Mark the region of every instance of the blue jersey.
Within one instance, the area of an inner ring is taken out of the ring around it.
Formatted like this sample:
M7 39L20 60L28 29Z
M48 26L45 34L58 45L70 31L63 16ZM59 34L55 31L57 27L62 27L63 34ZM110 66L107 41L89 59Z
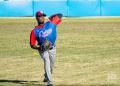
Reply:
M45 39L49 40L52 44L54 46L55 45L56 37L57 36L56 33L56 25L49 21L47 22L46 22L42 28L36 28L34 29L36 40L37 38L38 44L38 45L42 45L43 44Z

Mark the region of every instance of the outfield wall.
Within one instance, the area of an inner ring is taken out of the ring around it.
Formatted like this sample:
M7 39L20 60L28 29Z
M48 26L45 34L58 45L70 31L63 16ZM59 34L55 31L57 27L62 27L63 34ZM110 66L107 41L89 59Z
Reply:
M55 13L61 13L65 16L71 17L88 16L120 16L120 0L0 0L0 16L2 17L6 17L23 16L34 16L36 12L36 11L41 10L43 11L49 16Z
M7 1L3 0L0 0L0 16L6 16L4 17L15 16L33 16L33 10L32 1L28 0L5 0Z

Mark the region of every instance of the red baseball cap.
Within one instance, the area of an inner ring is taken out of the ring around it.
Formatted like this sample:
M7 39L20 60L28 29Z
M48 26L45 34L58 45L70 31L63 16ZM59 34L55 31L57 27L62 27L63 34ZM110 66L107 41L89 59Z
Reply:
M36 17L46 16L46 14L45 14L41 11L37 11L36 13Z

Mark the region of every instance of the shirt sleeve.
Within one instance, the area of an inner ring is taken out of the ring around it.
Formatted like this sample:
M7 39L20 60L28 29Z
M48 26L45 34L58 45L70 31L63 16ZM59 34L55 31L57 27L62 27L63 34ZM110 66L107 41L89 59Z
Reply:
M36 43L36 39L35 35L34 30L32 30L30 36L30 45L35 45Z
M56 14L54 15L49 18L52 23L56 25L57 25L61 22L62 14Z

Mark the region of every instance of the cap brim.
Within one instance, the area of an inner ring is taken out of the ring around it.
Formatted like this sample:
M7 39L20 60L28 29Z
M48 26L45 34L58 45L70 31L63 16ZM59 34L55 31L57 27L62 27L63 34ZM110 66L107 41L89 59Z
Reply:
M46 14L43 14L43 16L46 16Z
M44 16L45 18L46 14L41 14L43 15L38 15L35 17L39 17Z

